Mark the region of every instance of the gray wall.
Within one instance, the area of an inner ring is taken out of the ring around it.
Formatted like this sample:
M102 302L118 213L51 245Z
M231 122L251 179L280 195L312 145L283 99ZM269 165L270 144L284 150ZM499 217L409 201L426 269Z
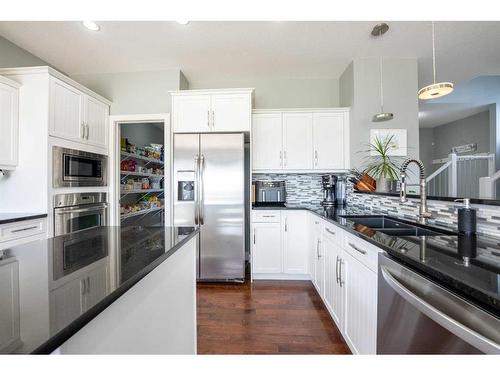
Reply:
M250 79L219 81L204 80L202 81L189 80L189 89L230 88L245 88L243 87L255 88L254 101L254 108L260 109L277 108L303 108L326 107L334 107L339 106L339 83L337 79L275 79Z
M177 69L170 70L139 72L108 73L100 74L73 75L72 78L94 91L98 93L112 101L111 110L111 114L149 114L170 112L171 108L171 99L169 91L174 90L179 90L181 86L181 72Z
M45 66L49 64L32 54L18 46L6 39L0 36L0 68L18 67L37 66Z
M351 159L351 166L360 168L363 164L364 151L369 143L370 129L407 129L408 156L419 158L418 102L417 98L418 82L417 59L392 59L386 58L383 63L384 73L384 93L385 111L394 113L394 119L388 122L378 123L371 122L373 115L380 112L380 92L379 59L356 59L347 68L340 78L341 93L340 98L340 104L346 106L351 105L350 137Z
M121 136L124 138L128 138L130 143L132 143L141 148L145 145L153 143L160 144L164 144L164 134L162 126L164 124L156 125L149 123L143 124L137 123L132 124L121 124Z
M461 119L432 128L424 128L420 129L420 153L428 171L431 172L437 169L440 165L432 165L432 160L436 159L445 158L449 155L452 147L472 143L477 143L477 150L472 153L486 153L490 152L490 111L483 111L483 112Z

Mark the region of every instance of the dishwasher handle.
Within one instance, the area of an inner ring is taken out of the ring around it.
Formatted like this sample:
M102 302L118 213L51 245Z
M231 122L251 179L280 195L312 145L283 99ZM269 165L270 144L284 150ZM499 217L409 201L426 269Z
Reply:
M404 299L413 306L432 320L466 342L487 354L500 354L500 344L470 328L448 315L420 297L414 292L404 285L394 277L386 266L381 266L380 269L382 276L387 284ZM447 302L451 305L462 304L465 306L470 304L446 291L440 287L426 280L426 289L432 288L432 292L439 296L445 303ZM486 319L497 320L493 324L498 327L500 323L499 321L483 312L474 306L473 308L484 315L480 321ZM410 271L403 271L406 272L410 274Z

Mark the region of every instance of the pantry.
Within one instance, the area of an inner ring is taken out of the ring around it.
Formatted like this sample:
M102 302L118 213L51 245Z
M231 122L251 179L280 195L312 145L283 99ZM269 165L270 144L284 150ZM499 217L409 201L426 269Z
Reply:
M166 156L164 141L164 122L148 122L144 123L120 123L120 222L122 226L134 225L155 226L163 226L165 218L165 170Z

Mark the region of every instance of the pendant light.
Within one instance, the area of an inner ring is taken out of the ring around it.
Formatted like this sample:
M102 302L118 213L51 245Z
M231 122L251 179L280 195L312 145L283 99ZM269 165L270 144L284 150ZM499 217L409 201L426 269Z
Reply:
M384 112L384 106L383 83L383 67L382 56L380 56L379 66L380 80L380 103L381 109L380 113L375 114L372 118L372 122L382 122L392 120L394 117L393 113L388 112ZM373 36L377 36L379 37L388 31L389 27L386 23L377 24L373 29L371 33Z
M449 82L436 82L436 73L435 50L435 33L434 22L432 22L432 49L433 71L433 84L426 86L422 88L418 91L418 98L423 100L427 100L441 97L450 94L454 88L453 83Z

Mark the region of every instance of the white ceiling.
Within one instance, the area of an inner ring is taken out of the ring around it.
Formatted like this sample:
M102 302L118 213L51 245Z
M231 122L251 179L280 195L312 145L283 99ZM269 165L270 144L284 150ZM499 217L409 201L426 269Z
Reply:
M262 22L191 22L187 25L180 25L175 22L158 21L152 22L98 22L102 31L92 32L84 28L81 22L0 22L0 34L68 74L80 74L156 70L180 68L189 81L250 79L261 78L338 78L352 58L377 57L381 55L389 57L418 58L420 84L427 84L431 79L431 27L429 22L389 22L390 31L380 39L376 39L369 34L375 22L288 22L284 21ZM500 31L500 22L438 22L436 26L437 69L438 79L459 82L467 80L481 74L500 74L500 50L498 46Z

